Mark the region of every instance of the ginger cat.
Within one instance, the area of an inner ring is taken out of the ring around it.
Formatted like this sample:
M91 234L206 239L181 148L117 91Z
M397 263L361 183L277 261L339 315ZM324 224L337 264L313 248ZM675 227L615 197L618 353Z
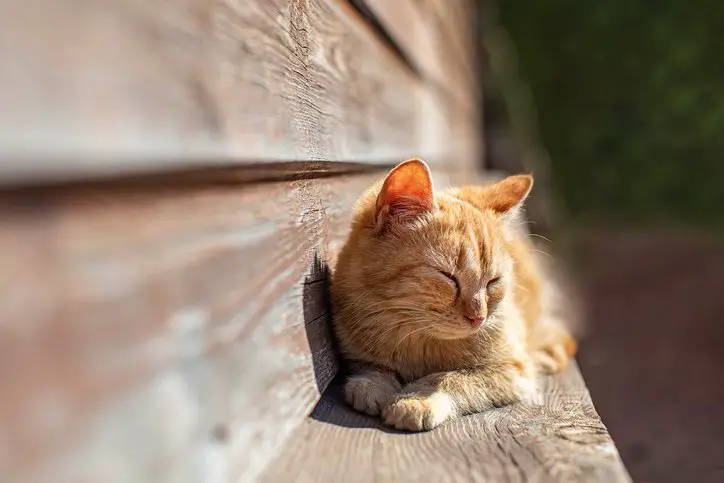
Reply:
M400 164L359 199L349 237L342 248L332 281L333 324L342 351L352 371L344 389L346 401L359 411L380 416L386 424L408 431L429 430L452 418L535 397L535 371L554 372L562 370L577 348L567 330L548 312L543 295L543 282L528 240L519 223L520 208L532 188L533 178L528 175L511 176L494 185L434 191L430 170L423 161L414 159Z

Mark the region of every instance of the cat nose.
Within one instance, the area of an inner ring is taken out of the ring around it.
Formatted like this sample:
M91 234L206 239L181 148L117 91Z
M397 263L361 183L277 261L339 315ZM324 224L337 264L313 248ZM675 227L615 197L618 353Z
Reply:
M465 317L473 328L480 326L483 322L485 318L481 316L475 316L471 317L467 316Z
M462 314L471 325L474 328L479 326L484 321L486 312L484 308L482 297L478 294L476 294L469 299L463 301L461 309Z

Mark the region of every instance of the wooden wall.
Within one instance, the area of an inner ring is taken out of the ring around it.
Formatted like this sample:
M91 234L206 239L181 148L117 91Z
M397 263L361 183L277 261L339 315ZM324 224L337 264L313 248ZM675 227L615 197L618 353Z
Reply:
M442 183L468 176L480 162L478 84L468 20L472 1L224 0L143 1L139 0L27 0L0 3L0 412L0 482L252 482L295 427L309 412L337 369L327 325L326 274L345 235L355 198L391 165L414 155L427 158Z

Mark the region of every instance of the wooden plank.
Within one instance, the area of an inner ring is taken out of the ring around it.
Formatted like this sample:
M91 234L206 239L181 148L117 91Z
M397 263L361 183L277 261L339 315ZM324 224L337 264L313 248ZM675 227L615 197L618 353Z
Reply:
M430 90L422 95L421 123L428 126L422 138L437 146L451 139L455 141L444 154L448 157L458 160L449 167L465 170L480 167L482 158L481 140L482 131L478 100L479 80L470 67L476 62L471 31L472 13L467 11L467 16L450 16L440 17L440 6L423 4L414 0L401 0L393 2L382 0L358 0L376 17L395 42L401 48L431 86ZM466 6L466 2L456 1L445 4L453 10L460 10Z
M444 84L448 81L441 59L437 54L435 45L436 39L435 32L431 30L426 17L414 0L403 0L392 2L381 0L363 0L359 3L363 3L379 21L400 49L406 54L410 61L418 69L428 78Z
M448 84L458 93L458 97L463 98L473 113L478 111L482 97L480 63L478 56L477 41L473 33L475 8L471 0L416 0L416 4L429 26L429 31L434 32L436 55L440 57L448 78Z
M454 73L458 87L476 99L480 97L480 90L477 66L479 62L476 51L476 40L473 35L473 17L475 13L475 8L471 0L415 0L418 8L423 14L430 25L430 31L435 32L436 38L435 46L442 54L442 59L445 63L445 71Z
M139 0L25 0L21 2L0 2L0 155L0 183L61 180L183 168L238 165L247 162L325 160L384 164L415 155L435 159L435 153L423 150L418 104L427 87L376 36L345 0L273 0L240 2L232 0L143 1ZM451 137L438 150L456 142Z
M121 183L11 191L0 194L0 387L0 480L21 483L87 481L153 483L251 481L291 431L309 412L336 369L327 334L324 263L331 263L348 227L353 201L379 174L246 185L149 185Z
M262 476L263 482L292 481L303 483L334 481L361 483L434 481L439 482L557 482L564 481L587 482L631 482L616 448L593 406L588 392L576 366L572 365L564 374L543 379L544 405L530 406L519 404L451 421L430 432L413 434L396 432L381 426L377 419L357 413L342 403L338 388L332 388L285 446L280 456Z
M458 103L469 112L474 112L477 107L471 101L472 79L466 77L472 75L467 68L474 60L457 58L462 54L467 56L472 55L470 48L459 53L459 44L467 44L473 39L463 38L455 38L456 46L452 43L447 30L438 17L436 11L432 12L414 0L401 0L393 2L382 0L359 0L373 13L396 43L425 78L444 91L444 95L449 101ZM470 28L467 24L473 20L469 17L460 18L455 26L461 32L469 32ZM456 5L460 2L448 2L449 5Z

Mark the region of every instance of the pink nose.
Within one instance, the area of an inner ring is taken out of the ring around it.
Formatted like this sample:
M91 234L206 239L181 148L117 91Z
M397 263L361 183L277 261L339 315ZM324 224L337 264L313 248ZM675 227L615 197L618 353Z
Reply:
M470 324L473 328L477 327L483 323L484 319L485 318L480 316L476 316L474 317L466 317Z

